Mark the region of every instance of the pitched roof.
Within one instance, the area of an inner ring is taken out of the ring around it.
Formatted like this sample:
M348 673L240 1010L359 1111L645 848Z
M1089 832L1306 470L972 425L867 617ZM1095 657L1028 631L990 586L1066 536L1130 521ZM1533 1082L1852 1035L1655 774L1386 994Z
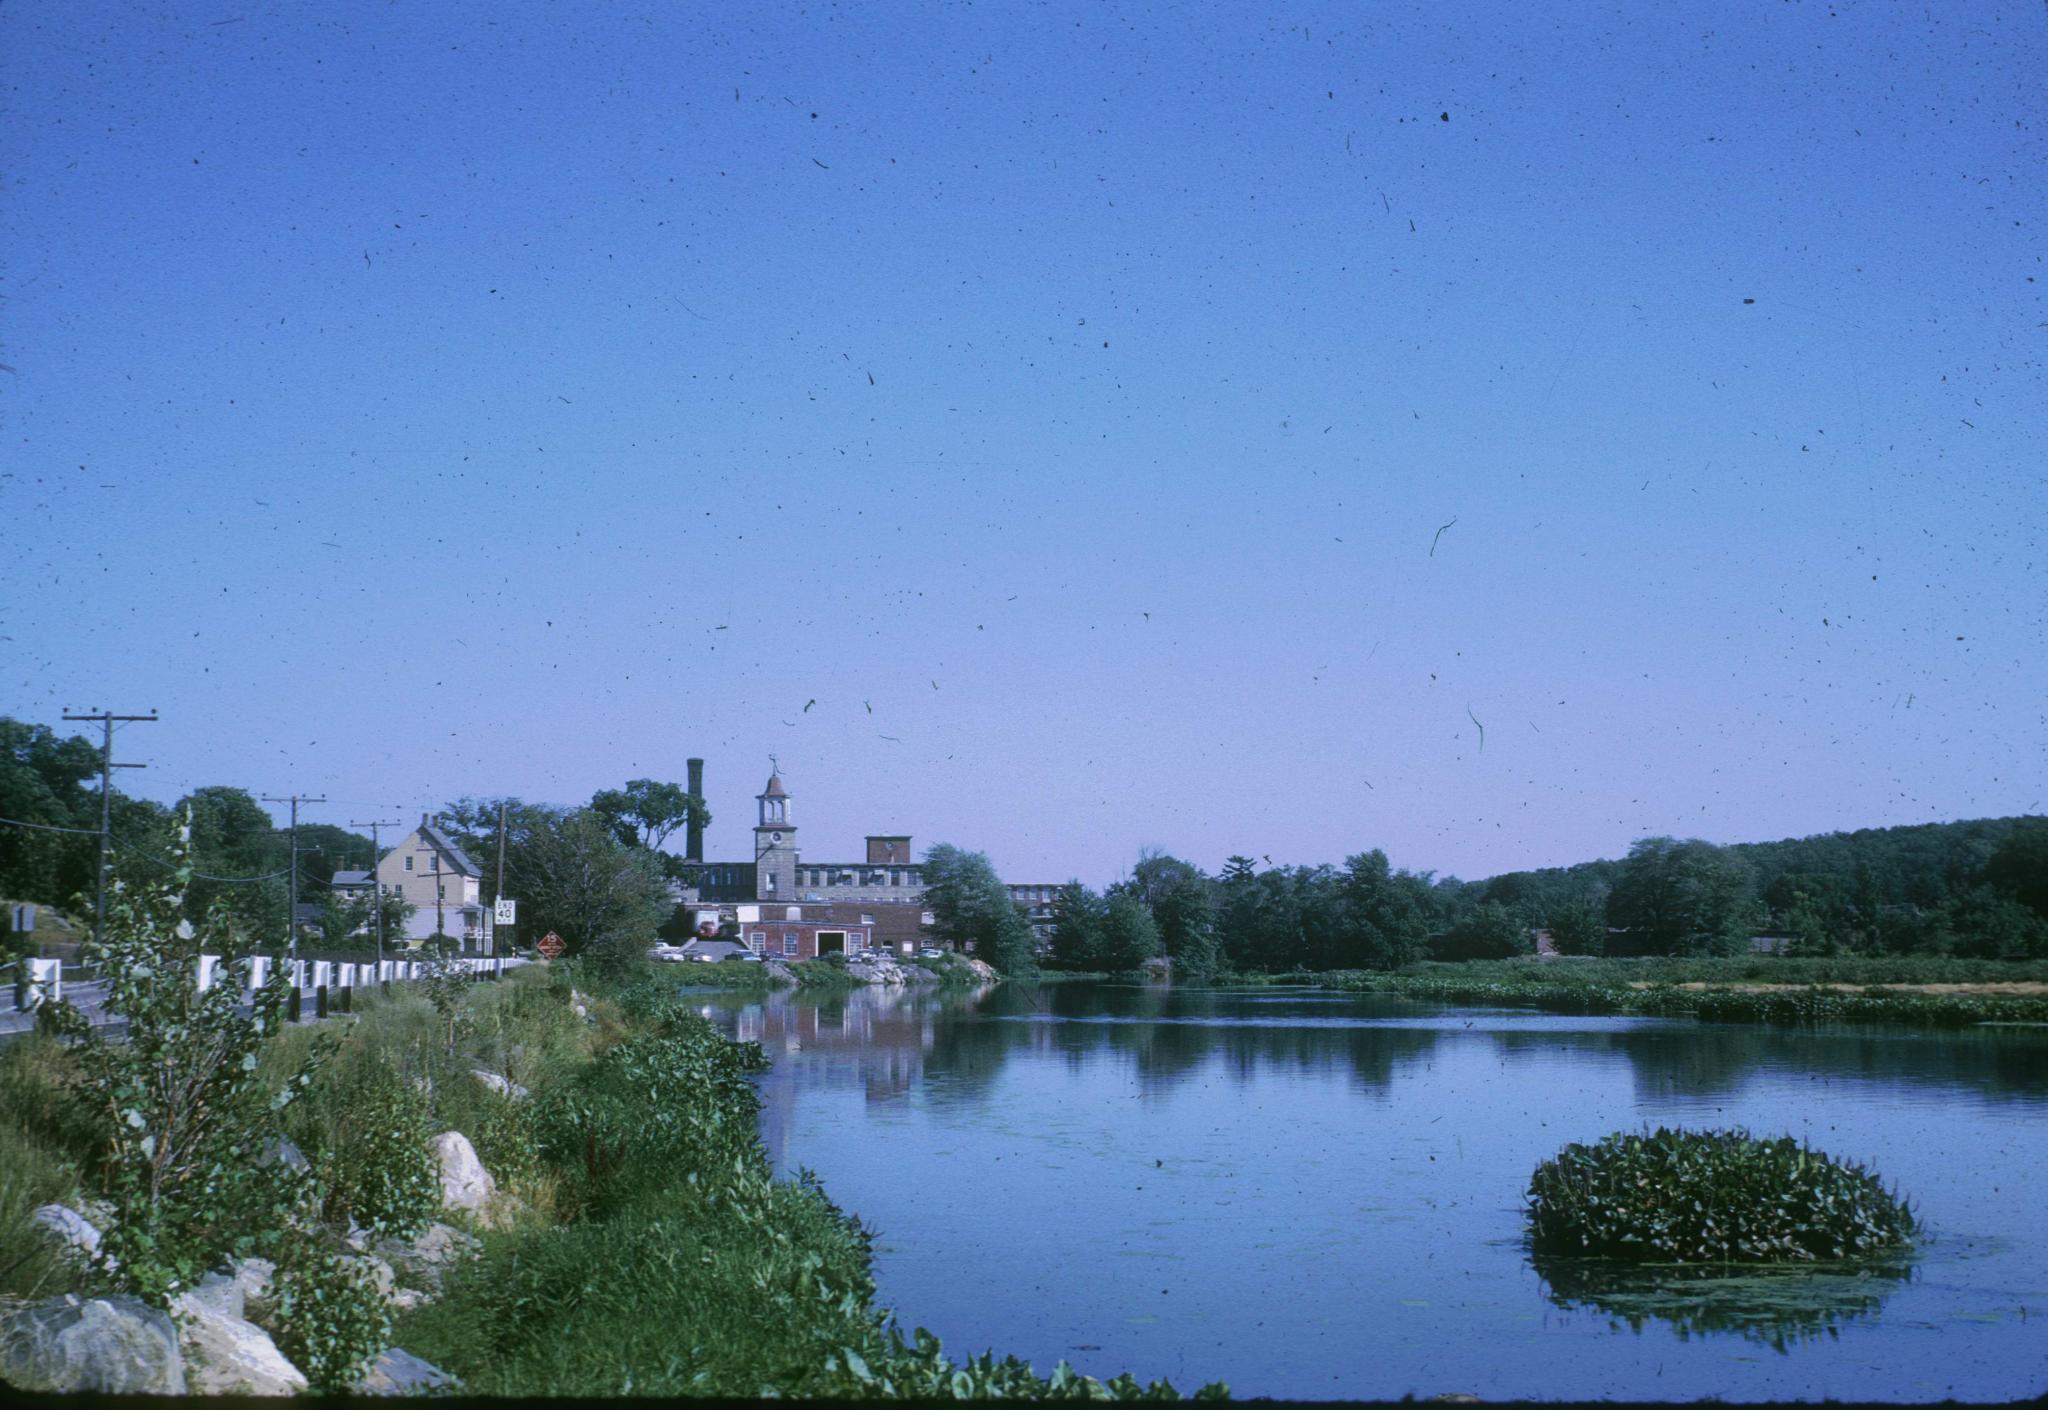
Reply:
M372 880L370 871L346 870L337 870L331 879L330 886L336 888L354 886L368 886Z
M422 824L419 830L420 834L449 857L455 871L466 876L481 877L481 870L444 832L430 824Z
M787 797L788 795L780 779L779 773L772 774L761 797Z

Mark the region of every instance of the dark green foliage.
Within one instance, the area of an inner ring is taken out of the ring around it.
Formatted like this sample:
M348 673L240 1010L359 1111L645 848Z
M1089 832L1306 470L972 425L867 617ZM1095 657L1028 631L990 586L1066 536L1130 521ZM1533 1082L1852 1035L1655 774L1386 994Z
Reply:
M1392 869L1384 853L1376 850L1348 857L1339 887L1343 911L1338 925L1345 940L1336 961L1349 967L1396 968L1422 957L1431 925L1431 889L1428 877Z
M708 827L712 817L704 799L677 784L649 779L635 779L619 790L602 790L593 796L589 809L603 818L622 844L647 850L662 868L664 875L677 880L691 870L682 859L660 850L673 833L688 826L694 820L698 827Z
M1075 880L1063 887L1054 904L1054 925L1050 941L1052 962L1058 968L1070 970L1092 970L1100 968L1103 925L1107 915L1107 905L1098 893Z
M1758 915L1753 901L1754 881L1752 869L1732 852L1701 841L1654 837L1635 842L1609 897L1607 911L1609 923L1626 931L1626 936L1610 937L1609 952L1655 955L1705 955L1733 953L1744 946Z
M1559 902L1548 911L1548 926L1556 949L1561 954L1577 956L1599 956L1605 954L1606 932L1604 898L1598 903L1583 900Z
M1102 924L1098 960L1102 968L1114 972L1135 970L1146 960L1160 953L1161 946L1158 928L1149 909L1138 896L1125 892L1119 892L1108 897Z
M2043 920L2048 920L2048 820L2028 819L2016 826L1992 852L1982 871L1982 881L1993 889L2026 907Z
M96 829L99 821L96 791L87 784L97 779L100 752L89 740L76 736L61 739L48 727L0 717L0 815L50 827ZM92 889L97 853L94 837L24 828L0 827L0 896L60 907Z
M1496 960L1533 952L1533 944L1527 927L1503 905L1489 902L1480 905L1447 931L1431 940L1431 949L1438 960Z
M1910 1206L1885 1189L1875 1176L1854 1163L1838 1162L1788 1137L1760 1140L1743 1131L1694 1131L1660 1128L1652 1134L1613 1133L1591 1146L1574 1143L1535 1169L1528 1192L1528 1221L1535 1252L1651 1262L1811 1262L1849 1259L1900 1246L1916 1231Z
M564 1180L563 1205L585 1217L604 1217L645 1199L656 1204L674 1184L721 1180L756 1156L755 1120L760 1102L747 1078L767 1066L757 1045L728 1043L702 1018L680 1013L662 1025L662 1034L631 1037L610 1049L574 1079L537 1098L542 1155Z
M936 936L967 950L1005 975L1025 975L1035 971L1034 945L1028 921L1013 901L985 854L965 851L949 844L937 844L927 852L923 868L925 907L933 913Z
M328 1080L316 1087L292 1123L323 1187L325 1217L340 1223L351 1221L377 1233L410 1238L438 1213L441 1201L439 1170L432 1144L435 1134L430 1101L381 1048L353 1046L328 1065Z
M268 1320L279 1351L305 1374L314 1393L342 1393L356 1384L391 1341L392 1322L389 1307L366 1262L335 1253L296 1251L277 1271L273 1289L273 1310Z
M1164 947L1174 963L1174 978L1179 982L1201 982L1213 977L1223 960L1217 932L1213 882L1198 874L1178 879L1165 887L1152 906Z
M620 843L605 817L586 809L563 814L530 809L523 835L508 857L508 890L522 900L522 933L538 936L551 931L560 935L573 953L603 963L629 966L641 958L670 910L662 868L649 850Z

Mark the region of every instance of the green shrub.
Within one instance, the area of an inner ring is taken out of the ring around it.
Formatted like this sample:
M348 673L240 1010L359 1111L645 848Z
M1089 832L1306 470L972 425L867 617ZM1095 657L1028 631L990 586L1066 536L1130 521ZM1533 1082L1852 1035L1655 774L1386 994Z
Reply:
M339 1223L351 1220L381 1235L411 1237L439 1212L441 1201L439 1170L433 1147L434 1131L428 1097L404 1078L389 1057L379 1049L357 1049L333 1064L331 1078L308 1103L309 1123L298 1128L309 1140L307 1149L324 1190L326 1217Z
M1528 1189L1528 1217L1535 1252L1663 1262L1807 1262L1853 1258L1906 1243L1916 1228L1910 1205L1885 1189L1875 1175L1852 1163L1838 1162L1788 1137L1761 1141L1742 1131L1695 1131L1661 1128L1650 1134L1613 1133L1591 1146L1575 1143L1536 1168Z
M558 1085L540 1098L536 1116L542 1153L567 1186L567 1207L601 1215L680 1181L725 1181L732 1171L759 1157L755 1124L760 1102L747 1078L766 1067L757 1045L726 1042L702 1017L677 1013L661 1034L630 1037L608 1050L573 1081Z
M125 1035L89 1024L67 1000L46 1006L41 1017L58 1032L77 1040L69 1092L92 1143L90 1179L114 1210L100 1244L101 1272L117 1286L161 1307L227 1257L270 1252L312 1197L303 1173L265 1163L281 1132L281 1112L310 1086L314 1074L304 1069L273 1093L259 1073L259 1051L282 1024L290 983L280 964L246 1011L232 979L200 992L193 978L201 951L240 957L235 932L188 910L185 888L191 880L189 813L180 818L170 874L120 872L108 891L104 932L84 945L83 957L106 977L106 1013L126 1020Z
M305 1374L313 1392L339 1393L353 1386L391 1342L392 1322L388 1306L366 1261L330 1253L310 1253L291 1260L279 1269L274 1282L271 1328L278 1349Z

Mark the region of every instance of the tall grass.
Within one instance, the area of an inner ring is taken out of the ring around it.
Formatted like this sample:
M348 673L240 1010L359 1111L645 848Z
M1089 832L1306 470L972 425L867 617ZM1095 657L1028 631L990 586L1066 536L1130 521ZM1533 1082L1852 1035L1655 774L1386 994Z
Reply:
M30 1221L34 1211L47 1203L75 1205L83 1201L93 1149L91 1132L68 1085L75 1071L72 1053L62 1042L41 1034L29 1034L0 1049L0 1312L10 1304L82 1289L88 1277L77 1263L57 1253Z

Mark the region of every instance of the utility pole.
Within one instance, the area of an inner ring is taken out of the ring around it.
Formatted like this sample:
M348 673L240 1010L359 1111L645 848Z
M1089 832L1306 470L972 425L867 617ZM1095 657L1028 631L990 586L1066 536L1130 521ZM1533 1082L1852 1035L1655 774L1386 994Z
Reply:
M496 886L493 898L494 904L504 897L506 805L502 798L498 806L498 853ZM492 942L491 953L496 954L496 926L494 921L492 928Z
M372 830L373 853L370 874L373 889L374 917L377 959L381 970L384 954L383 931L382 887L378 877L378 869L381 862L381 849L379 841L379 829L384 825L399 826L398 821L380 821L359 822L351 820L349 826L369 826Z
M87 714L65 714L62 718L67 721L97 721L103 724L103 740L101 766L101 812L96 879L96 906L94 936L97 943L104 943L105 895L108 853L110 844L110 773L113 768L143 768L143 764L117 763L110 758L114 722L155 722L159 718L155 711L147 715L121 715L100 711Z
M286 798L265 796L261 801L287 803L291 805L290 824L290 859L288 917L289 958L296 963L298 935L298 885L296 833L298 817L298 807L301 802L322 803L328 801L323 797L308 797L294 794Z

